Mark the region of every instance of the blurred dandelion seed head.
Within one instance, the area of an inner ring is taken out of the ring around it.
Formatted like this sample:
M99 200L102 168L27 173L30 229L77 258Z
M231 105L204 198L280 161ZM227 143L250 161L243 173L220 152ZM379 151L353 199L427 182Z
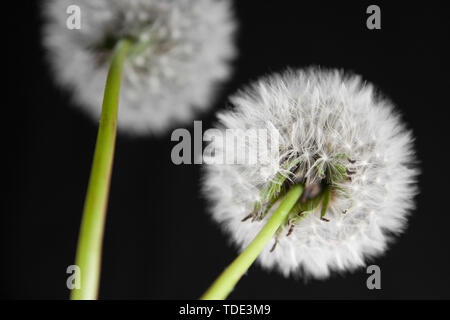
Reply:
M197 110L205 110L211 103L218 85L230 75L229 61L235 56L233 37L236 24L234 20L230 0L47 0L43 10L47 21L44 27L44 44L48 52L49 60L59 84L72 89L74 99L97 120L100 113L105 82L112 51L118 41L123 38L131 39L134 43L125 65L120 101L119 116L119 129L133 134L160 133L175 123L191 120ZM77 30L69 30L66 26L66 8L70 5L78 5L81 10L81 28Z

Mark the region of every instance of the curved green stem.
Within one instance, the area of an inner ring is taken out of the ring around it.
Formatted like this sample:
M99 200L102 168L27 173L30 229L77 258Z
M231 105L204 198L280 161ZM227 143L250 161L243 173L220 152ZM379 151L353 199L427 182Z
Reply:
M74 289L71 294L71 300L88 300L97 299L100 276L102 244L111 175L116 139L118 106L122 74L124 61L131 44L129 40L121 40L115 48L108 74L105 89L101 117L89 183L84 208L75 263L80 269L80 289Z
M286 219L292 207L296 204L303 192L304 187L300 184L297 184L290 189L278 207L267 222L266 224L250 244L225 270L216 280L200 299L203 300L223 300L228 296L242 276L248 269L250 267L281 225Z

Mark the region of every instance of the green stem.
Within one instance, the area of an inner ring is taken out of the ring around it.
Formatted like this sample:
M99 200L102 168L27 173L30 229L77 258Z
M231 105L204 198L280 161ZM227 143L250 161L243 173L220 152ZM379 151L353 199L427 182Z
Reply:
M85 203L79 237L75 263L80 269L80 288L72 290L71 299L76 300L90 300L97 299L100 275L102 245L106 213L115 146L117 126L117 118L121 81L124 61L131 44L129 40L121 40L117 45L114 51L106 82L101 116L91 173Z
M300 184L297 184L290 189L278 207L267 222L266 224L250 244L225 270L216 280L200 299L203 300L223 300L228 296L242 276L248 269L250 267L281 225L286 219L292 207L296 204L303 192L304 187Z

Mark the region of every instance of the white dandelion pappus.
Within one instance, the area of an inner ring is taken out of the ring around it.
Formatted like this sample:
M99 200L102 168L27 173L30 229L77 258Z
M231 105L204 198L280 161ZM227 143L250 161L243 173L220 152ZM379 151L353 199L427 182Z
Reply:
M46 22L44 29L44 45L47 49L50 63L59 84L72 89L74 98L95 120L99 119L109 60L115 43L121 38L126 37L136 41L135 50L125 64L119 107L118 124L119 130L134 134L160 133L175 123L191 120L197 110L205 110L209 105L220 82L226 79L230 72L229 62L235 55L233 36L235 26L230 1L226 0L87 0L49 0L44 7ZM66 8L70 5L78 5L81 10L81 30L69 30L66 26L67 15Z
M330 222L322 221L320 207L305 215L294 225L289 223L282 226L276 243L276 236L264 249L257 260L264 269L276 269L286 276L290 275L319 278L327 278L331 271L350 271L365 264L367 259L383 253L394 236L404 230L410 210L414 208L413 196L417 193L416 180L418 173L413 145L413 134L406 129L392 103L378 94L372 85L363 81L359 76L346 74L340 71L312 68L304 70L289 71L263 78L230 98L233 109L219 114L219 129L241 129L254 128L272 130L276 128L279 134L279 154L267 153L262 154L257 165L209 165L205 166L204 189L206 197L210 200L213 219L220 223L236 244L242 249L246 248L262 228L277 205L267 208L267 199L262 196L269 186L283 183L302 182L307 186L328 185L333 187L328 209L325 216ZM240 152L246 152L248 148L255 148L247 144L237 145ZM227 151L221 150L222 144L219 140L213 142L219 154ZM250 214L254 219L243 221ZM267 209L265 216L257 216ZM268 169L272 173L267 177ZM275 250L269 251L276 244Z

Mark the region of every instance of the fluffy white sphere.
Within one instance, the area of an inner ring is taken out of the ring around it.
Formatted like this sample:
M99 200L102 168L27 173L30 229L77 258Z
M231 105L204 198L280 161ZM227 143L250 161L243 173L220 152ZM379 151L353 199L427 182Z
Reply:
M230 1L226 0L70 0L48 0L44 8L46 19L44 30L44 44L47 49L50 61L59 84L72 89L74 98L95 120L99 119L109 59L115 42L123 36L137 40L145 50L141 53L128 59L125 65L120 99L118 127L121 130L136 134L156 133L161 132L174 123L192 119L196 110L206 109L211 102L218 83L230 74L229 61L235 54L233 39L235 23L232 15ZM65 12L70 5L77 5L81 10L81 29L70 30L66 25L69 15Z
M364 265L368 258L381 254L395 235L404 230L409 211L414 207L413 198L417 191L416 180L418 173L415 163L412 133L406 129L392 103L375 91L374 87L357 76L345 74L341 71L313 68L305 70L289 71L263 78L232 97L231 102L234 108L219 114L219 129L244 129L255 128L279 132L279 153L268 152L260 154L256 165L245 164L233 165L205 165L204 192L210 200L213 218L222 225L233 241L243 249L251 242L273 212L276 205L269 210L262 221L242 220L252 212L261 197L262 191L275 181L278 174L309 185L327 182L335 186L326 216L331 221L327 222L320 219L320 208L314 211L299 222L288 237L289 226L285 225L280 231L276 248L271 252L275 239L264 249L257 261L266 269L277 269L284 275L300 275L304 277L327 278L331 271L351 270ZM216 158L229 151L237 154L258 148L250 142L237 144L237 151L224 148L220 139L213 141ZM343 176L333 173L336 168L345 168ZM295 161L296 165L294 169L285 165L289 161Z

